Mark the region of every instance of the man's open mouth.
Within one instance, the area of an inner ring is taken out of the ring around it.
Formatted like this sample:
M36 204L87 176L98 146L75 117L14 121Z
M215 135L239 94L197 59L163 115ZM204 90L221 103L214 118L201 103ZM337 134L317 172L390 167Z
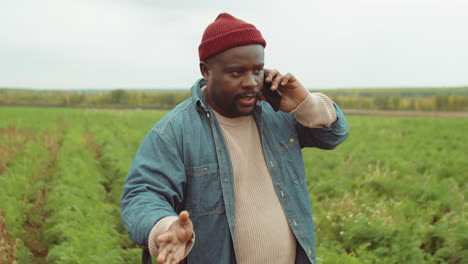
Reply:
M243 105L251 105L255 103L257 98L259 95L259 93L249 93L247 94L242 94L238 96L238 102L242 104Z

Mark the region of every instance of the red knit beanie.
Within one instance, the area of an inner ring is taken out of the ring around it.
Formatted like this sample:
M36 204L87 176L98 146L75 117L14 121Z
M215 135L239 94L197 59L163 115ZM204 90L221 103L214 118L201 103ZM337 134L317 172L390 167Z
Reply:
M239 46L254 44L259 44L265 47L267 42L263 38L259 30L253 25L236 18L227 13L220 13L218 16L214 22L213 22L205 29L199 49L199 59L202 61L209 57L227 49Z

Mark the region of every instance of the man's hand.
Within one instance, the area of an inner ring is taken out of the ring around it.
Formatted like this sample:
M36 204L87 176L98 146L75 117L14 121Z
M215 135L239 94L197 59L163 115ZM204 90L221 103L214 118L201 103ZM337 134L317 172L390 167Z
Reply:
M267 82L272 82L271 90L274 91L278 89L281 94L281 99L280 110L284 112L289 112L293 110L301 103L307 98L309 92L302 85L290 72L285 75L281 75L279 71L275 70L265 69L268 74L267 78L264 80Z
M157 240L157 244L159 248L159 254L157 258L157 261L162 264L173 264L178 263L184 258L186 246L188 241L191 240L193 233L193 226L187 211L184 211L179 214L179 219L170 225L168 231L158 236Z

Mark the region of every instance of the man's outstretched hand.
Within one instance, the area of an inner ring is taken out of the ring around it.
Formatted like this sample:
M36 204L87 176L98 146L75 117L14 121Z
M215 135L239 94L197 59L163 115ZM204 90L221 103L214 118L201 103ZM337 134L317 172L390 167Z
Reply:
M178 220L171 224L167 232L163 233L157 237L157 244L159 248L159 254L157 258L157 261L162 264L173 264L178 263L184 259L187 242L192 239L193 231L193 226L187 211L182 211L179 215Z

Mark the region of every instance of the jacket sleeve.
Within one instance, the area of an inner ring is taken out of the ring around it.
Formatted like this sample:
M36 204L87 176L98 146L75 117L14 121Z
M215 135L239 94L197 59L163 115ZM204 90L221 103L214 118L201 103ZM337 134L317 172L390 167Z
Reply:
M141 245L147 246L149 234L156 222L167 216L177 216L177 208L181 207L186 181L185 168L183 164L177 148L174 142L165 134L160 132L154 128L146 136L137 152L123 188L123 195L121 201L121 216L132 240Z
M347 138L349 131L347 122L343 113L339 107L334 102L333 104L336 112L337 120L328 127L324 128L312 128L306 127L302 125L298 122L296 122L296 128L301 146L302 148L307 147L314 147L327 150L331 150L335 148Z

